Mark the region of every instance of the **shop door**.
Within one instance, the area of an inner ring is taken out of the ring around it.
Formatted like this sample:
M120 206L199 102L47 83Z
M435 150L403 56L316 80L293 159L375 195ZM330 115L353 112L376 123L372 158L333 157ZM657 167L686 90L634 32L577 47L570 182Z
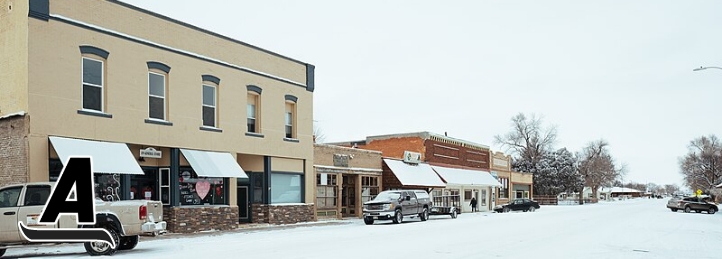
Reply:
M239 222L242 223L246 223L250 222L249 217L249 199L248 186L238 186L237 189L237 205L239 209Z
M342 195L342 204L341 208L343 217L356 217L356 198L355 196L356 192L355 185L356 187L355 181L356 175L347 176L345 175L343 176Z

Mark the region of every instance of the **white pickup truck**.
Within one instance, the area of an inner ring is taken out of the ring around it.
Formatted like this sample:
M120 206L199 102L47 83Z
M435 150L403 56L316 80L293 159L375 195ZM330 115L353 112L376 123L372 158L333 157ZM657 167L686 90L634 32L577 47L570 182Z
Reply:
M86 251L91 255L112 255L118 250L129 250L134 248L139 241L139 235L156 235L164 233L166 228L166 223L163 219L163 210L162 203L158 201L140 200L119 201L107 202L96 198L96 225L91 227L107 229L117 244L115 248L103 242L88 242L84 244ZM61 215L55 225L46 225L38 224L39 217L55 185L53 182L37 182L4 186L0 188L0 257L2 257L8 248L20 248L43 244L31 243L24 239L19 231L18 222L21 221L30 228L75 228L82 227L77 224L75 215Z

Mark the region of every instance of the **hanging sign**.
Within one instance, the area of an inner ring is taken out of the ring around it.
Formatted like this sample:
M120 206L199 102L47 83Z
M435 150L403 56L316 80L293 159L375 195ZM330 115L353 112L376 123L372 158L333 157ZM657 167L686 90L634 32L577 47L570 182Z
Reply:
M142 149L140 151L140 157L155 158L161 158L162 156L162 152L154 149L155 148L149 147L148 148Z

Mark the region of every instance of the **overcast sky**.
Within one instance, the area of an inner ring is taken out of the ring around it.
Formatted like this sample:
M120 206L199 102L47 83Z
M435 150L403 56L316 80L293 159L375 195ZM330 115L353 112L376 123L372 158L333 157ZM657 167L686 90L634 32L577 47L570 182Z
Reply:
M702 135L715 134L722 137L722 70L691 71L698 66L722 66L722 1L628 1L549 1L527 0L503 1L295 1L254 1L124 0L129 3L312 64L316 65L316 90L314 94L314 118L329 142L363 139L370 135L430 131L491 146L495 150L501 150L493 141L493 136L510 131L510 118L519 112L543 115L547 125L557 125L559 133L558 146L578 152L587 142L602 138L608 141L617 160L628 164L630 170L624 181L683 184L677 159L684 155L691 140Z

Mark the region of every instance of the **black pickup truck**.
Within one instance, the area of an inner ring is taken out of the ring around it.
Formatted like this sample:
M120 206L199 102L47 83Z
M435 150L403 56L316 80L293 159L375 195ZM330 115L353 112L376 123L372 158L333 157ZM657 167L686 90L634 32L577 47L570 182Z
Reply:
M423 221L427 221L432 204L429 194L423 190L390 190L381 192L372 200L364 203L363 210L365 224L369 225L373 224L375 220L391 220L396 224L402 223L404 217L414 218L418 216Z

